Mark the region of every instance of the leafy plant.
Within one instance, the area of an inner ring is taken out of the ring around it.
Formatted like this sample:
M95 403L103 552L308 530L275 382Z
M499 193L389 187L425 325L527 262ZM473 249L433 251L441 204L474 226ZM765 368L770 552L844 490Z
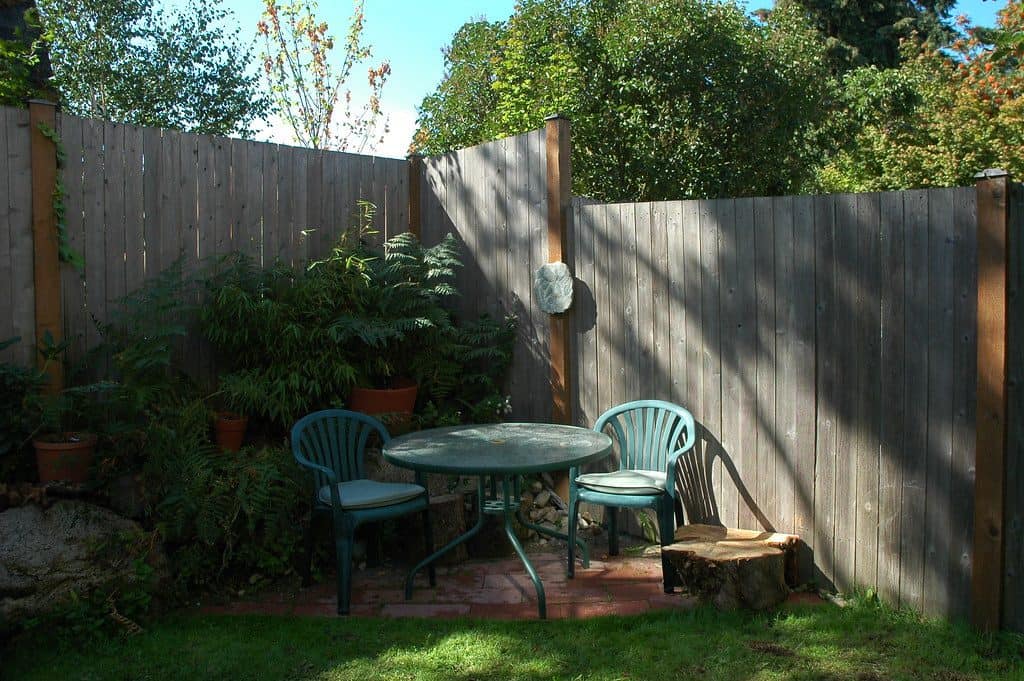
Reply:
M178 129L208 134L253 134L252 123L265 115L268 101L260 94L258 76L249 67L252 51L240 42L237 28L230 31L231 15L218 4L191 0L170 11L155 0L39 0L38 7L48 33L55 83L60 92L62 105L73 114L121 122Z
M452 279L459 262L454 238L448 237L435 247L425 248L411 235L399 235L378 248L369 247L374 214L372 204L362 203L359 222L342 234L329 256L298 272L279 265L262 271L245 257L233 257L208 283L208 301L201 313L205 334L233 369L220 377L220 395L230 409L265 418L285 431L298 417L316 409L344 403L352 387L358 384L383 386L398 376L424 382L428 391L440 395L450 391L456 370L438 362L437 356L452 341L455 331L445 302L455 295Z
M45 383L45 374L34 367L27 367L9 362L0 362L0 481L9 481L17 479L26 479L30 477L32 460L27 451L27 445L32 432L36 427L29 415L27 408L27 402ZM7 349L20 341L19 336L0 342L0 351Z
M152 452L143 472L155 500L150 515L167 546L178 588L185 590L254 581L254 576L269 578L290 572L292 559L301 545L301 533L295 530L308 505L299 488L299 470L287 449L276 447L250 447L229 456L215 449L208 440L208 410L203 400L193 400L164 411L150 432L149 445Z
M371 57L371 47L361 42L365 18L363 0L355 0L353 13L343 44L343 53L337 70L330 58L336 43L325 21L318 20L314 13L319 9L315 0L298 0L290 2L264 0L264 13L257 26L258 34L264 38L264 51L261 56L268 85L276 108L291 128L297 142L310 148L346 150L351 147L360 152L373 148L382 138L376 137L378 124L381 118L380 97L391 70L387 60L368 69L369 96L362 105L354 109L352 92L346 86L354 68Z

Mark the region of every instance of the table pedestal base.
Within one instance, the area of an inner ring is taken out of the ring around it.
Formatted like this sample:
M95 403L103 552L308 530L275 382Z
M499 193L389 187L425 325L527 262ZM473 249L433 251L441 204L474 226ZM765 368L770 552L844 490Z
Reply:
M504 531L523 564L535 587L540 619L546 619L546 600L542 582L534 567L528 558L515 530L513 518L517 519L520 524L541 534L567 540L569 535L529 521L522 516L519 505L519 481L516 475L514 484L510 482L509 476L500 476L502 492L501 498L486 496L484 476L480 476L478 480L477 499L477 521L474 526L414 566L407 576L405 587L405 600L411 599L412 595L414 578L417 573L443 555L470 539L481 531L487 515L502 515ZM581 539L577 538L584 566L589 568L589 546ZM492 478L492 493L496 486Z

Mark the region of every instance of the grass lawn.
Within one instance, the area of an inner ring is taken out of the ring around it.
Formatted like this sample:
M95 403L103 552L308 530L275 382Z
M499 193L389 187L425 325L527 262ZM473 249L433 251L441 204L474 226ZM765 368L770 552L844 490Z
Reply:
M0 677L7 679L233 679L454 679L464 681L490 679L690 679L767 680L772 679L877 681L907 679L950 681L1024 679L1024 637L1014 635L980 636L965 627L927 621L865 603L842 609L832 606L799 606L771 616L718 613L711 609L575 621L525 622L344 619L178 615L162 619L134 638L95 645L79 652L24 638L2 654Z

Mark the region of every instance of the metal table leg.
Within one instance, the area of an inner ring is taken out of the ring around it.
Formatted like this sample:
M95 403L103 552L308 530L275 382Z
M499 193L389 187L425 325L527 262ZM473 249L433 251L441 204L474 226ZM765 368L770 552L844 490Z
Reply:
M515 532L513 520L519 508L518 499L512 498L509 480L507 476L502 476L504 529L513 547L520 558L535 587L538 600L539 617L546 620L546 599L544 589L538 574L527 556Z
M478 477L477 506L478 516L476 524L469 530L419 562L408 574L405 585L405 599L408 600L412 597L414 577L418 572L441 556L479 533L485 522L484 477Z

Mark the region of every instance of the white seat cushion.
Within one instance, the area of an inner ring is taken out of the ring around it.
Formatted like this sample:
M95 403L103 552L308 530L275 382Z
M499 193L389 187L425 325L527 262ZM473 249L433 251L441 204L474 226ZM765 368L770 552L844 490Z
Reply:
M372 508L396 504L406 501L424 493L425 489L419 485L407 483L384 483L371 480L361 479L337 484L340 493L342 508L348 510ZM329 506L331 502L330 485L322 487L319 491L318 496L320 502Z
M591 473L578 476L576 480L577 484L588 489L609 494L632 495L651 495L664 493L666 489L666 472L643 470L620 470L608 473Z

